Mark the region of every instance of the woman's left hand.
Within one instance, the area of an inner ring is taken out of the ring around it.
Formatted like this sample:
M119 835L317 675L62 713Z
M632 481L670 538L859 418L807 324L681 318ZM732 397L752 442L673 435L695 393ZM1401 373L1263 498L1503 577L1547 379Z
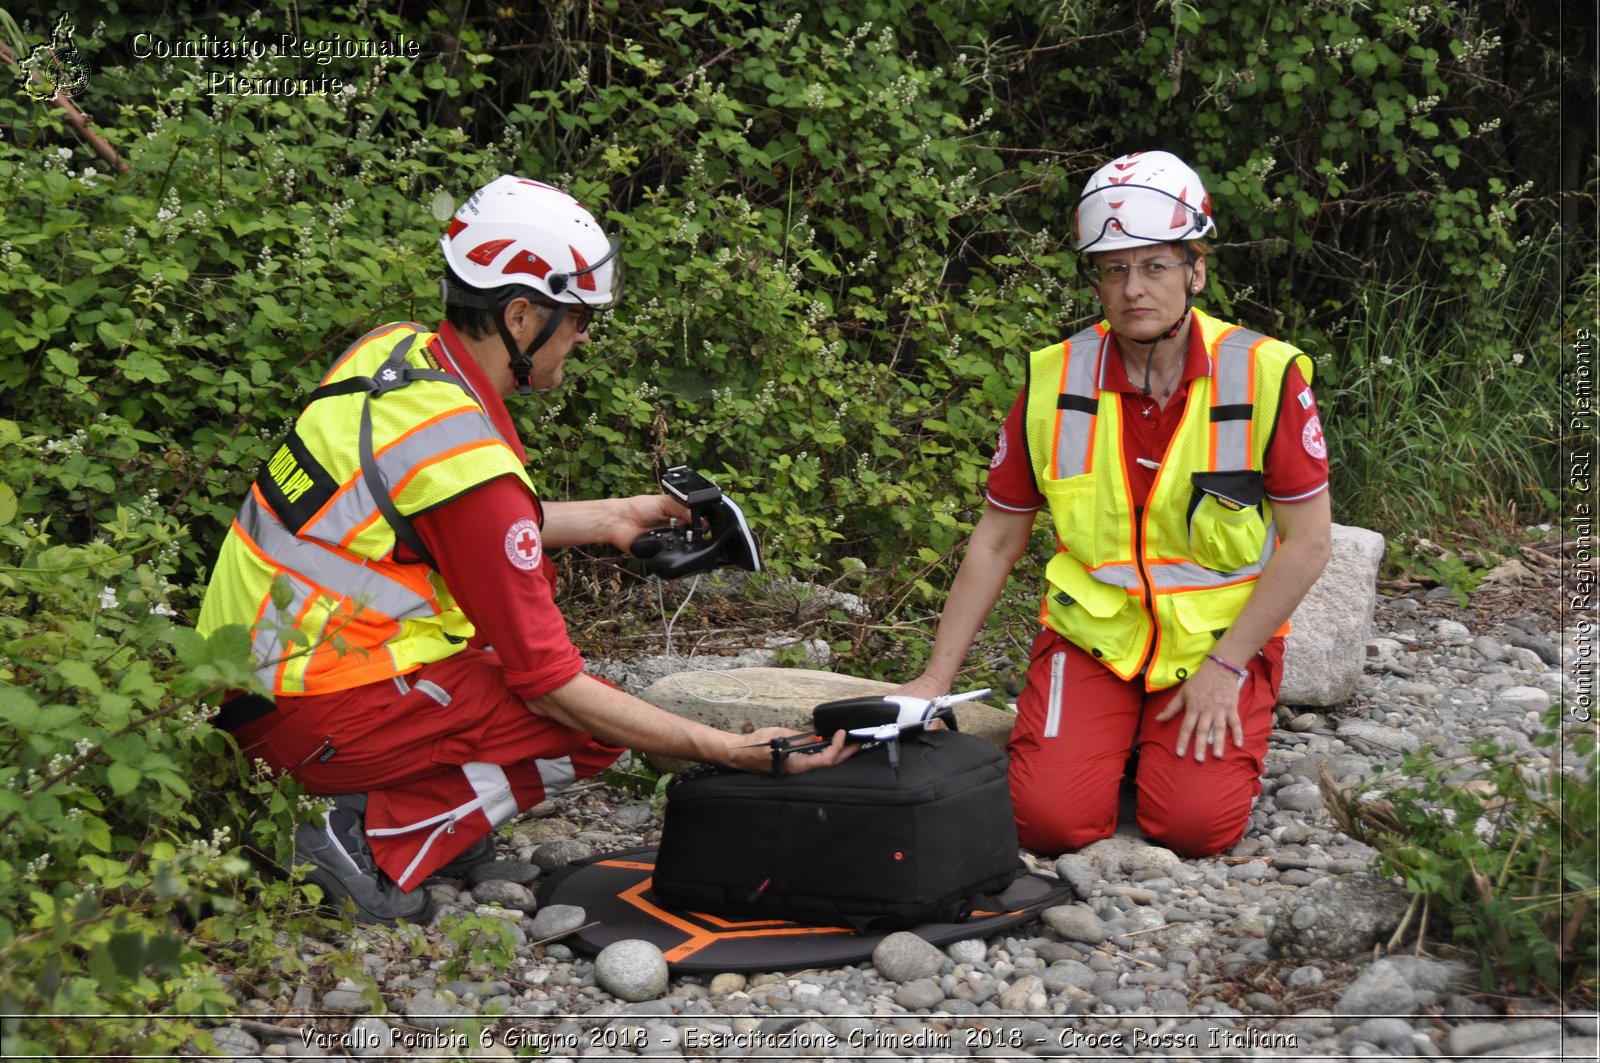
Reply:
M1243 748L1244 736L1239 711L1240 682L1236 677L1213 662L1206 661L1180 687L1156 718L1158 722L1168 721L1181 712L1184 716L1175 745L1176 756L1186 756L1191 739L1196 739L1194 757L1202 762L1206 759L1208 746L1219 759L1224 755L1227 736L1231 734L1235 745Z

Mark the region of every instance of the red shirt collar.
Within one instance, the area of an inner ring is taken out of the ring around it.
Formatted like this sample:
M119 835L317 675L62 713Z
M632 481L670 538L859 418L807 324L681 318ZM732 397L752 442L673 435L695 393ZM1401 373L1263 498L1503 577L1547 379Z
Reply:
M1142 389L1142 380L1138 385L1130 380L1117 342L1116 333L1107 330L1099 384L1102 389L1123 393L1139 393ZM1195 379L1210 376L1212 371L1211 360L1205 348L1198 319L1191 312L1189 330L1189 345L1185 364L1179 383L1183 385ZM1176 391L1184 390L1181 386Z
M446 321L440 323L436 337L427 347L440 364L440 368L461 377L469 386L495 428L511 448L521 463L526 464L529 459L503 399L494 389L452 325Z

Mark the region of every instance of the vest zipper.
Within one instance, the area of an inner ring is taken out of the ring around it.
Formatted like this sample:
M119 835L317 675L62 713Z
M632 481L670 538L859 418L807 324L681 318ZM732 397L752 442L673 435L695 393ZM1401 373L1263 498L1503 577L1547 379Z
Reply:
M1152 624L1152 635L1149 648L1136 674L1145 676L1155 656L1159 639L1159 625L1154 611L1152 581L1146 565L1143 550L1143 517L1144 507L1136 506L1133 511L1135 519L1134 557L1136 568L1140 576L1144 594L1144 603Z

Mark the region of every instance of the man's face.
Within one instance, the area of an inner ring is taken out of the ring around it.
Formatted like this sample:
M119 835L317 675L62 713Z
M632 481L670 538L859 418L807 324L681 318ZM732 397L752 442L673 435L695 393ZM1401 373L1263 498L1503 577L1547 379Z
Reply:
M563 378L565 362L574 348L589 343L587 330L591 315L582 307L570 307L561 324L533 355L529 379L530 386L537 390L548 390L557 386ZM520 298L507 306L507 317L513 336L521 348L533 341L544 326L547 314L556 312L548 307L537 306ZM510 394L516 390L514 379L503 394Z
M1118 335L1137 341L1153 341L1172 327L1184 313L1187 298L1203 289L1206 277L1204 257L1197 257L1191 266L1186 259L1183 248L1173 243L1095 253L1091 260L1100 273L1097 293L1107 320Z

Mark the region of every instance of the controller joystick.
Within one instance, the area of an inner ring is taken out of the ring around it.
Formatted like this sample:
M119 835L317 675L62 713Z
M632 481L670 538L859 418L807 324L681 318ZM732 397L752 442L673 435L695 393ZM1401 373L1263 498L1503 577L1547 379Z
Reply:
M640 536L631 544L630 553L642 562L646 573L668 580L725 566L739 567L751 571L761 571L759 546L739 506L725 495L705 476L684 465L667 469L660 480L663 491L688 508L691 515L687 523L650 531Z

